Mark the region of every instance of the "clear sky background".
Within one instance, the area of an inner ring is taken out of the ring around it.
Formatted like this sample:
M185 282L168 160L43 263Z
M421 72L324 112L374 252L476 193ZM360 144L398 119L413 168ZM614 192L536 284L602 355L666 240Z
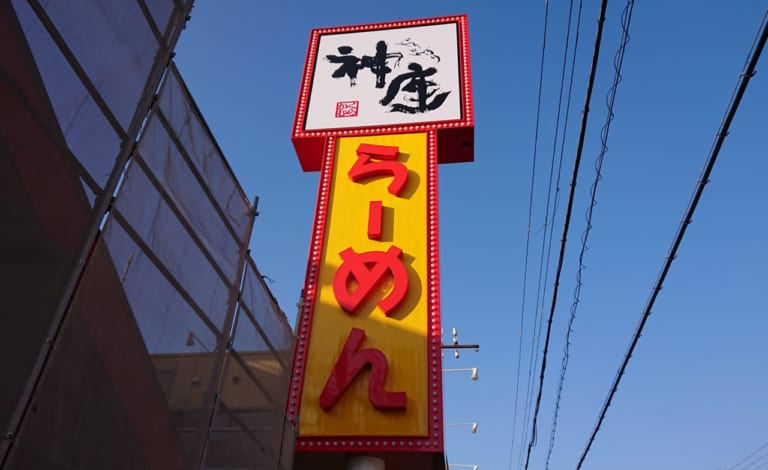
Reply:
M451 463L476 464L483 470L517 469L530 435L531 422L525 420L535 316L549 313L552 285L597 24L599 1L584 1L557 211L548 279L537 291L545 229L547 192L555 138L555 124L570 1L550 1L528 257L527 290L523 291L545 1L444 0L371 2L346 0L265 2L198 0L177 48L177 64L246 193L261 197L251 252L292 323L304 275L319 174L302 172L289 138L309 34L311 28L468 13L476 116L476 162L441 166L439 174L443 318L447 341L454 325L463 343L481 343L480 353L466 352L457 360L446 353L444 368L479 367L480 380L472 383L464 372L445 373L445 422L479 422L477 435L460 426L446 428L447 452ZM768 183L768 50L750 84L690 227L584 469L768 469L768 447L737 467L733 466L768 441L768 250ZM673 239L766 9L767 0L656 0L636 3L594 216L550 469L575 468ZM529 468L545 468L557 383L574 288L580 242L606 110L605 98L613 78L613 57L620 43L620 17L625 1L610 1L556 312L536 441ZM574 1L571 47L579 1ZM540 350L532 376L538 381Z

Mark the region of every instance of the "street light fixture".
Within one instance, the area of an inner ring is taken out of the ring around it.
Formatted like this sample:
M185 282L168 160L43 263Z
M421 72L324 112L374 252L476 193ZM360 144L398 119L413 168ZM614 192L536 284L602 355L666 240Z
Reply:
M458 359L460 356L458 349L475 349L476 352L479 352L479 344L460 344L458 337L458 332L455 326L452 330L452 344L441 344L442 349L453 349L455 358Z
M478 369L479 368L476 367L472 368L455 368L443 369L443 372L464 371L471 371L470 379L474 381L478 380Z
M470 429L473 434L477 432L478 427L478 423L476 422L462 422L460 423L448 423L444 425L447 426L470 426Z
M451 468L451 467L458 468L470 468L473 470L478 470L478 465L457 464L448 464L448 467Z

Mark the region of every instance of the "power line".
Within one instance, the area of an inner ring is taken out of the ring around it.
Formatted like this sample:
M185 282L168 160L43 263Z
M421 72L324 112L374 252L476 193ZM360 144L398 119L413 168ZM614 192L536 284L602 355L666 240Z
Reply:
M543 317L543 310L540 310L540 284L537 287L537 299L534 311L534 322L529 359L528 378L526 389L525 411L523 423L527 423L530 418L534 392L534 371L538 365L538 354L541 336ZM519 458L518 469L522 469L525 461L524 458L523 447L521 444L521 450ZM524 426L521 443L527 442L528 437L528 429ZM539 273L539 282L541 282L541 274L542 270L540 268ZM536 436L531 437L535 443Z
M566 102L566 106L563 130L561 137L558 170L556 185L555 199L553 211L553 218L557 211L559 200L560 183L562 166L564 156L565 144L570 113L571 102L575 73L575 67L579 41L583 6L583 1L579 0L579 7L577 17L577 25L575 33L574 47L571 64L568 92ZM551 239L550 244L549 248L551 248Z
M556 303L560 277L562 272L567 237L573 205L575 189L582 155L590 105L602 39L603 26L607 7L607 0L602 0L595 42L582 119L569 196L562 236L560 251L553 290L552 300L546 334L539 381L539 386L532 424L532 435L528 445L525 468L529 467L531 451L535 441L537 420L543 391L543 382L546 369L546 364L552 324Z
M550 167L544 223L542 228L543 232L540 258L539 263L536 301L534 311L534 324L529 358L528 379L526 391L524 423L528 422L530 416L534 388L534 371L538 365L538 354L541 337L543 318L543 300L546 295L546 286L549 274L550 258L550 250L546 250L547 245L551 248L553 226L550 222L550 207L552 203L552 188L557 134L558 134L564 84L564 76L561 76L558 104L553 153ZM568 23L566 38L566 52L570 31L573 1L571 0L569 8ZM518 469L522 468L524 461L521 447ZM524 428L521 442L525 442L527 438L527 428ZM564 58L563 68L565 69L566 63ZM559 188L559 173L558 175L558 190ZM554 210L552 217L554 220Z
M765 45L768 35L767 11L762 20L760 30L757 35L748 59L746 69L742 72L717 135L690 201L659 275L633 336L628 349L617 372L607 397L604 403L595 426L576 468L580 469L598 432L635 348L641 335L652 308L660 291L688 227L703 192L705 185L707 184L718 155L750 79L755 73L755 67Z
M748 460L756 454L767 447L768 447L768 442L766 442L766 443L748 455L728 469L729 470L736 470L736 468Z
M596 204L596 196L599 183L602 178L602 166L607 150L607 144L610 127L614 117L614 105L618 86L622 79L621 73L626 47L629 41L629 28L634 4L634 0L629 0L626 5L621 16L622 34L619 47L614 58L614 79L606 98L607 110L606 121L601 132L601 147L595 165L595 177L590 190L590 202L586 216L586 228L582 235L582 240L578 261L578 266L572 304L570 310L570 316L566 332L565 343L558 384L549 443L545 467L548 468L556 437L556 432L561 400L570 354L571 336L579 302L581 289L583 285L582 279L584 267L584 259L592 226L593 211Z
M768 461L765 461L764 463L759 466L754 468L753 470L759 470L765 468L767 465L768 467Z
M536 312L534 327L535 342L532 342L529 369L528 394L526 398L526 412L524 422L528 422L530 414L531 399L533 398L533 371L538 367L538 353L541 336L543 317L543 300L546 296L546 287L548 283L553 237L554 222L558 207L562 169L574 79L575 64L583 6L583 2L580 0L568 91L563 122L563 128L555 186L554 197L552 187L558 143L558 136L560 132L560 120L563 115L562 106L568 60L573 14L573 0L569 2L568 18L566 30L557 108L547 195L539 271L539 280L537 288ZM521 451L518 469L523 467L523 454Z
M571 99L575 73L575 66L579 40L579 36L582 16L583 2L580 0L577 18L577 25L575 35L573 54L571 64L569 84L564 126L560 147L559 164L558 174L556 188L555 206L553 210L553 219L556 212L559 198L558 196L560 187L560 174L562 167L568 123L570 111ZM550 438L550 444L544 468L548 468L554 441ZM551 250L551 243L552 239L550 237L550 245L548 250ZM549 251L548 253L548 265L549 263Z
M741 469L742 470L755 470L764 467L767 463L768 465L768 453L765 453ZM762 463L759 467L755 467L756 464L761 463L762 461Z
M519 393L520 371L523 339L524 335L525 309L527 285L528 265L531 231L533 200L534 193L539 129L544 68L544 60L546 48L546 41L548 20L549 2L545 1L545 9L541 55L541 60L538 89L538 93L533 156L530 187L527 231L526 238L524 268L522 292L521 310L520 331L516 377L516 385L513 414L512 441L510 447L509 470L511 470L514 451L514 443L516 431Z
M544 300L546 296L549 273L554 228L554 224L559 196L563 156L561 151L558 168L555 192L553 199L553 185L555 164L557 153L557 147L561 116L569 49L573 12L573 0L570 0L569 6L561 73L557 108L547 191L547 198L545 208L545 216L543 228L544 232L542 239L536 304L536 317L537 323L534 327L536 341L532 344L529 371L529 393L527 405L527 410L530 414L530 401L533 397L533 372L538 364L538 355L544 311ZM568 98L568 109L570 106L570 92ZM526 414L525 423L530 415ZM521 467L522 465L522 452L521 454ZM555 200L553 205L551 199Z

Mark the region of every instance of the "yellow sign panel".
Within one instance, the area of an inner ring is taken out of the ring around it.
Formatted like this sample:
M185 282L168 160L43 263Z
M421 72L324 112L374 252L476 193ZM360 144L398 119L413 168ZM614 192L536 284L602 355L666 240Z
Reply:
M428 290L427 189L428 149L426 133L392 135L337 138L329 193L325 231L305 365L298 423L300 436L428 436ZM380 362L367 363L357 375L348 371L344 362L354 352L380 359L381 355L367 350L379 350L386 362L383 390L395 405L375 406L371 398L372 374L381 374ZM337 377L354 377L345 389L329 379L335 370ZM397 148L396 157L376 154L378 150ZM363 341L356 345L350 343L361 337Z

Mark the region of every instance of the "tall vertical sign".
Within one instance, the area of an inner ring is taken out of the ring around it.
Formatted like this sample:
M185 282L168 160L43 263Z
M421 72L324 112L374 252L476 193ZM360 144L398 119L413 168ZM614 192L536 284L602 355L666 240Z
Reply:
M443 453L443 441L437 197L437 163L473 160L473 121L466 15L408 21L312 30L292 136L303 170L321 172L303 304L297 327L298 336L287 415L297 426L296 452Z

